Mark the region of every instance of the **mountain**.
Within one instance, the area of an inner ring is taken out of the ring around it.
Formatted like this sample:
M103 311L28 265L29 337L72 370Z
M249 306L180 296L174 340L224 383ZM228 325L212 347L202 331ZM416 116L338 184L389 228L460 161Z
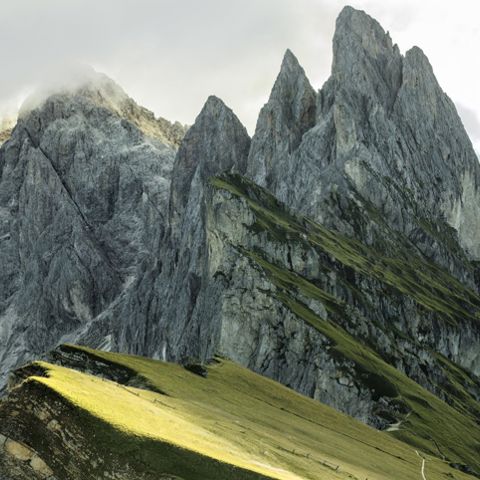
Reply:
M441 89L425 56L417 46L403 55L378 23L364 12L345 6L338 18L334 37L332 75L317 93L293 53L287 50L267 104L262 108L252 140L234 113L218 97L210 97L189 131L139 108L113 81L98 75L77 89L57 93L24 109L9 140L0 148L1 261L0 350L2 374L64 342L198 366L219 355L368 424L416 450L448 463L457 470L452 478L461 478L461 471L480 477L480 393L479 194L480 164L453 104ZM30 366L7 398L32 383ZM39 363L54 375L71 375ZM386 478L378 469L367 478ZM28 445L27 438L12 438Z
M127 288L138 265L155 252L166 224L171 174L179 141L186 129L154 117L152 113L134 103L114 82L98 74L73 91L67 90L53 95L42 101L31 101L22 112L10 138L0 149L0 255L2 267L0 278L0 358L2 377L12 367L50 349L58 343L59 339L103 312Z

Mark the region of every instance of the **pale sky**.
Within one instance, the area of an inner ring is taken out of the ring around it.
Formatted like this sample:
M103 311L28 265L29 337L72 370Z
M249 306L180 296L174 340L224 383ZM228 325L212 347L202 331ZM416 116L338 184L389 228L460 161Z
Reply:
M25 95L52 77L61 76L66 64L86 63L112 77L138 102L163 117L191 125L209 94L215 94L229 104L252 134L259 110L268 97L286 48L290 48L302 64L314 87L319 88L328 77L331 63L331 44L336 16L346 2L334 0L67 0L0 0L0 114L14 110ZM441 85L456 104L477 150L480 151L480 54L480 0L351 0L348 4L366 11L380 22L403 52L416 44L428 55Z

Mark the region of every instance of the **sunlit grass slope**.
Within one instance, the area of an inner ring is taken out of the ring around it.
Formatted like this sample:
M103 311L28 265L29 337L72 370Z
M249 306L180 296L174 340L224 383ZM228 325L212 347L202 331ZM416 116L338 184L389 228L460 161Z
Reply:
M279 384L223 359L208 366L208 377L204 378L176 365L138 357L100 352L81 347L66 346L62 348L108 365L124 367L142 383L157 391L134 388L67 368L40 362L35 365L45 370L45 376L32 376L26 381L37 383L94 419L95 440L105 455L140 456L148 471L174 474L185 479L200 480L230 478L322 479L401 480L420 478L421 459L412 447L313 400L302 396ZM445 462L427 455L426 470L429 480L466 479L470 477L450 468ZM110 426L117 435L102 436L103 426ZM220 470L223 464L229 467L228 476ZM186 464L196 466L193 473ZM173 460L165 465L165 456Z

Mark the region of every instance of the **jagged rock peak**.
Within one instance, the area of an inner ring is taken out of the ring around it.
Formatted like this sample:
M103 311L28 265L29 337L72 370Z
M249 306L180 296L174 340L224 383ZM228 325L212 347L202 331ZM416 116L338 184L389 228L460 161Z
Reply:
M405 86L409 83L419 83L415 80L423 77L425 81L429 83L430 89L435 89L440 87L434 73L433 68L428 58L420 47L414 46L406 52L404 60L403 83Z
M225 110L232 113L234 112L218 97L214 95L210 95L204 105L197 119L203 115L210 114L214 114L219 113Z
M363 11L355 9L350 6L346 6L341 11L336 21L336 26L334 38L334 44L338 44L343 41L350 42L355 41L362 46L363 49L373 55L379 54L382 49L392 50L394 47L390 36L376 20Z
M377 21L364 12L350 7L345 7L338 16L333 42L333 54L332 75L339 87L352 88L359 93L377 97L381 105L388 109L392 106L396 93L400 87L402 80L402 72L403 58L397 46L392 44L390 36Z
M281 168L282 161L273 164L273 152L281 150L285 160L300 144L303 134L314 126L316 110L316 94L307 77L304 70L291 50L287 49L282 62L280 71L275 82L268 101L261 110L252 142L248 165L248 173L259 185L271 187L269 178L272 169Z
M290 106L294 108L293 115L297 115L302 112L297 111L300 107L304 106L303 103L306 99L310 100L315 97L315 92L310 83L303 68L296 57L289 48L284 55L280 70L270 95L269 100L266 106L273 103L278 103L282 106L284 115L287 115ZM295 118L298 120L302 120L302 118ZM294 120L293 117L288 120ZM291 102L295 102L290 105Z
M250 138L246 129L235 114L221 99L212 95L207 100L199 115L181 143L176 159L173 171L170 206L170 214L173 224L179 219L183 210L187 203L193 178L197 174L201 183L211 176L226 171L234 171L245 174L247 157L250 145Z
M354 7L347 5L340 12L336 20L336 35L340 32L342 27L348 29L352 32L362 37L371 36L372 32L380 38L386 37L390 38L389 34L384 32L385 31L379 22L363 10L355 9Z
M287 49L284 55L282 63L281 70L280 74L281 74L289 70L293 70L299 72L303 72L303 68L300 65L297 58L296 57L290 49Z

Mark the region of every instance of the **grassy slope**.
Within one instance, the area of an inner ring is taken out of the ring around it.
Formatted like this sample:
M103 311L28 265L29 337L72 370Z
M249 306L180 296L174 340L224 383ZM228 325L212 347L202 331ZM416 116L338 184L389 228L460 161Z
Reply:
M391 433L414 446L436 455L447 457L450 461L467 464L480 471L480 437L479 418L480 406L467 392L468 383L472 381L464 371L439 356L439 361L451 380L449 393L456 408L451 407L424 389L384 361L376 353L343 330L334 320L336 315L343 315L343 304L305 278L271 263L263 257L262 252L241 251L260 268L278 288L276 296L287 307L330 339L335 353L355 362L365 382L383 390L381 394L396 398L412 412L403 421L400 430ZM249 206L256 214L255 230L268 232L273 240L307 242L312 246L328 254L344 265L352 268L358 273L376 278L398 291L411 297L421 306L438 314L445 322L454 323L461 319L477 322L480 303L478 296L437 266L409 253L405 255L400 249L398 258L384 258L359 242L331 231L304 218L294 216L287 212L276 199L247 180L237 176L226 176L213 179L212 184L246 200ZM322 302L330 313L331 322L323 321L297 299L296 291L303 297L314 298Z
M228 361L222 360L208 367L208 378L202 378L179 366L139 357L100 352L81 347L69 347L81 351L95 359L124 366L134 371L148 383L165 394L124 386L66 368L43 363L36 364L47 370L47 377L39 376L30 377L27 382L39 382L44 387L55 392L81 411L90 412L100 423L114 426L119 438L111 435L108 442L98 434L99 448L121 455L136 455L134 447L136 441L145 467L154 472L159 459L166 456L166 446L174 446L177 470L170 472L191 480L203 480L224 477L205 474L205 464L212 458L276 479L337 479L402 480L420 477L421 460L412 447L385 434L370 428L332 409ZM426 470L429 480L454 478L459 480L471 478L454 470L437 458L427 456ZM195 474L182 472L182 451L187 462L196 464ZM233 471L227 478L254 478L233 475Z
M211 179L213 187L224 189L237 196L244 198L257 216L255 229L266 231L279 241L287 239L306 242L332 256L338 261L360 273L375 278L402 293L411 296L419 305L442 316L446 322L454 323L458 320L470 320L478 323L480 316L480 297L442 269L433 263L427 261L408 249L398 233L391 232L399 237L398 247L398 255L394 258L383 256L376 251L356 240L325 228L305 217L291 215L275 197L248 180L235 174Z

